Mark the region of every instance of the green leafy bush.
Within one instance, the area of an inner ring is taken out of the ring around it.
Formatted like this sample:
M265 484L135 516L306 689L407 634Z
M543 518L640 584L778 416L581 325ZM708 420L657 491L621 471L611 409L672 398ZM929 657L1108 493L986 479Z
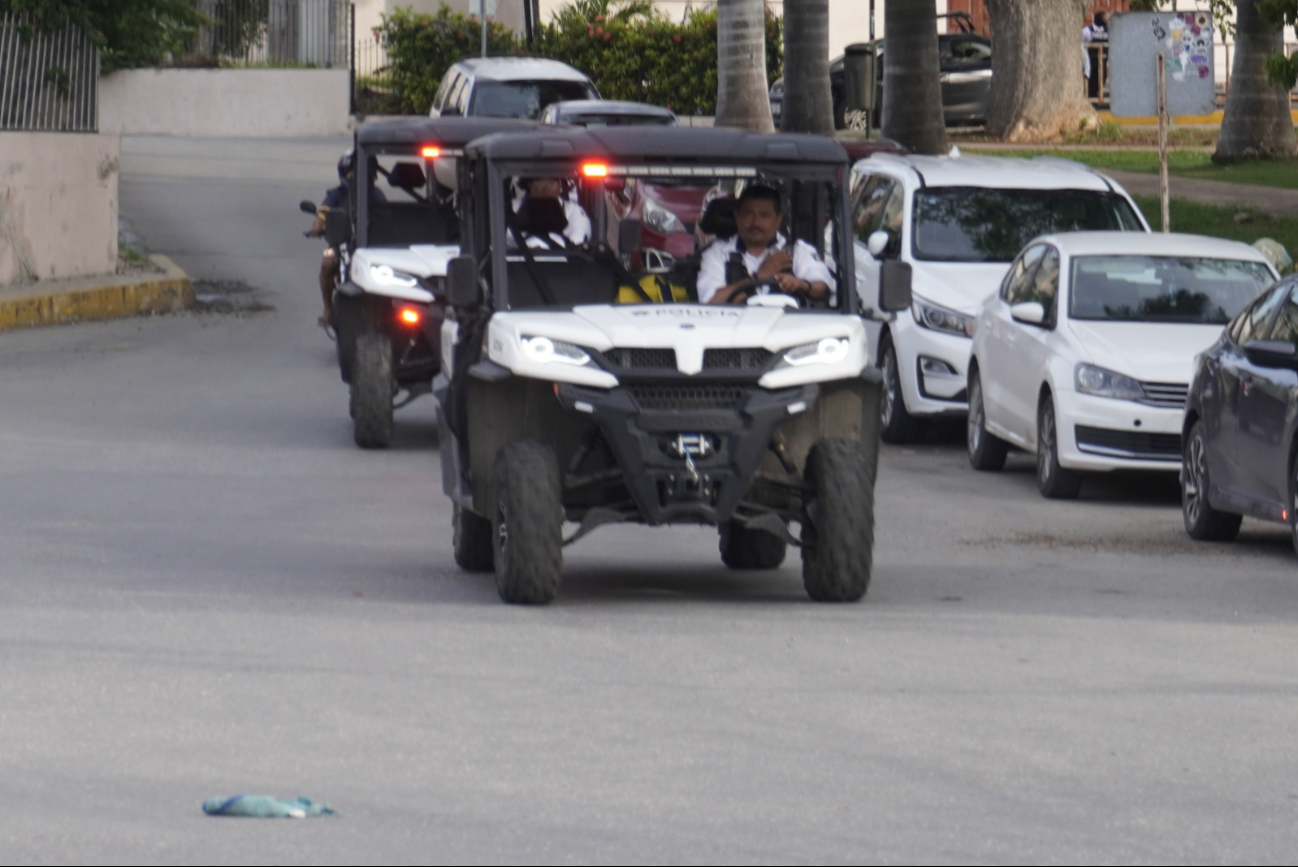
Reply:
M416 13L408 8L399 8L391 15L384 16L378 33L388 55L389 83L393 90L395 104L399 113L422 114L428 111L446 70L459 59L480 54L482 25L477 17L454 11L443 2L435 15ZM522 47L514 33L499 23L488 22L488 53L494 55L522 54Z
M559 60L588 74L604 98L638 101L667 106L682 115L710 115L716 110L717 78L716 11L693 11L681 22L669 19L644 0L618 3L607 0L577 0L560 8L549 23L540 28L534 54ZM405 8L385 17L379 34L387 48L394 90L401 111L425 113L446 70L456 59L479 54L480 26L476 18L456 13L443 4L434 16L416 14ZM766 47L768 82L780 77L782 64L782 20L768 11L766 18ZM492 23L488 49L491 54L521 54L525 48L512 32Z

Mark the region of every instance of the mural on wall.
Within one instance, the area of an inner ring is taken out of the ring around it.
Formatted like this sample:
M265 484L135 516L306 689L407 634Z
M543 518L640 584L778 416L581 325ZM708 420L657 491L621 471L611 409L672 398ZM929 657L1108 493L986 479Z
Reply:
M1205 12L1185 11L1156 16L1150 20L1153 39L1163 51L1165 72L1178 82L1196 78L1209 79L1212 74L1212 18Z

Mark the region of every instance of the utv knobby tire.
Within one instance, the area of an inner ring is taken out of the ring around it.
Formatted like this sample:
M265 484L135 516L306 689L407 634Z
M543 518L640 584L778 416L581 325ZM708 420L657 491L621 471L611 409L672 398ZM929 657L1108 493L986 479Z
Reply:
M519 604L546 604L554 599L560 583L563 511L558 463L552 449L538 442L525 440L507 444L498 453L495 465L496 511L493 523L494 567L498 593L504 602Z
M729 523L721 527L719 546L723 562L729 568L739 570L764 570L778 568L786 558L787 542L771 533L761 530L748 529L736 523Z
M385 333L368 332L360 335L356 342L356 353L351 383L351 408L354 421L354 440L359 447L370 449L387 448L391 443L393 432L393 399L395 387L392 371L392 351L390 339Z
M809 596L816 601L857 601L865 594L871 577L874 524L874 477L864 444L849 439L824 439L815 444L808 456L805 475L809 488L802 524L802 553L804 586Z
M494 566L494 534L492 522L457 505L454 509L453 518L453 539L454 555L457 565L464 570L472 572L485 572L492 571Z

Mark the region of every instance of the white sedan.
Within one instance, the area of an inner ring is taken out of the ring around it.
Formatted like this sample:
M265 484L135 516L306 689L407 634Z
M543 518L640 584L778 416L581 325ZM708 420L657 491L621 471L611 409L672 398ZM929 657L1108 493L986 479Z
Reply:
M1046 498L1072 498L1080 492L1080 471L1143 470L1180 470L1182 412L1196 355L1217 340L1223 326L1278 276L1266 257L1244 243L1192 235L1079 232L1043 236L1030 243L1015 259L998 292L984 303L974 326L973 357L968 376L968 447L971 464L980 471L1001 469L1010 445L1037 453L1037 486Z

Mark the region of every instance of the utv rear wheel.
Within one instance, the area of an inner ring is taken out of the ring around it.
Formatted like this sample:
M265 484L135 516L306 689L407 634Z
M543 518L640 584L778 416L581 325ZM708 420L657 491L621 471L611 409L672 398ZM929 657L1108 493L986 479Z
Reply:
M857 601L866 593L871 576L874 522L873 473L863 444L855 440L825 439L814 445L807 459L806 480L809 487L802 524L802 553L804 586L809 596L816 601Z
M1199 420L1195 422L1183 447L1183 460L1181 477L1183 521L1187 534L1193 539L1201 541L1232 541L1237 535L1242 523L1242 515L1215 510L1209 503L1209 476L1206 439L1203 422Z
M518 604L546 604L554 599L560 582L563 512L558 464L551 448L534 441L519 441L504 446L498 454L495 466L495 482L497 490L496 513L493 526L494 566L498 593L503 601Z
M494 563L493 536L492 522L457 505L454 509L453 520L453 536L454 554L456 562L462 569L472 572L483 572L492 571Z
M385 333L368 332L358 336L351 380L351 408L354 421L354 440L358 446L369 449L386 448L391 444L393 429L393 398L395 387L392 371L392 351L390 339Z
M979 372L976 368L971 372L968 386L969 410L967 425L967 445L970 464L977 471L997 471L1002 469L1006 461L1008 450L1008 444L986 430L986 414Z
M894 444L903 444L916 442L923 438L927 428L926 420L910 415L906 407L900 376L897 354L890 337L884 335L880 355L880 366L883 377L883 391L880 402L880 435L883 441Z
M1040 493L1048 499L1073 499L1078 496L1081 486L1081 477L1078 473L1061 466L1059 462L1058 431L1052 397L1047 394L1042 397L1038 412L1037 443L1037 480Z
M734 522L722 526L720 534L720 550L723 562L731 569L742 570L764 570L778 568L784 561L787 551L787 542L771 533L761 530L749 529Z

